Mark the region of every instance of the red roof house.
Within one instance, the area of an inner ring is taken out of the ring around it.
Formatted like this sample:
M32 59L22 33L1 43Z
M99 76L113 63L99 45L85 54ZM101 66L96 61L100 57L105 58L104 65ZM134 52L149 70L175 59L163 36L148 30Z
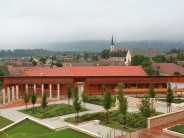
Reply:
M158 70L159 70L160 74L163 75L176 75L177 72L177 75L184 75L184 68L179 65L172 63L152 63L152 67L155 71Z

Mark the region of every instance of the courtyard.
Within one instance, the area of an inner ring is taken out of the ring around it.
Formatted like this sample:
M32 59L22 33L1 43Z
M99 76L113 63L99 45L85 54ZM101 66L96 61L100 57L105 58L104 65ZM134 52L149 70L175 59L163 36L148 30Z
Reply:
M138 130L142 130L146 127L139 125L138 127L138 123L142 121L141 120L138 113L138 108L129 106L128 111L128 115L130 119L128 122L131 123L137 127L126 127L122 128L122 124L118 122L121 120L118 114L118 111L114 110L113 110L111 115L110 116L110 121L107 125L104 121L100 121L100 122L97 126L92 120L100 119L100 115L104 120L104 118L102 114L106 114L102 106L88 103L86 103L86 111L83 111L79 113L80 117L84 120L76 124L76 120L75 118L76 114L72 112L70 112L67 114L63 114L59 116L55 116L47 118L37 117L31 114L32 112L32 105L28 105L28 113L30 109L30 114L26 114L21 111L24 110L25 112L25 106L15 107L3 109L1 109L1 115L4 116L10 120L12 120L8 122L15 122L19 120L24 117L29 116L44 123L53 127L56 129L62 128L71 125L76 125L78 128L86 130L96 134L99 135L109 137L107 136L120 135L125 134L130 132L133 134L135 134L131 132ZM66 100L60 100L62 101L57 101L49 102L49 106L52 107L56 106L58 110L58 107L55 105L62 105L60 106L66 105L67 107L71 107L67 105L68 101ZM97 113L96 117L91 117L90 119L86 120L85 121L86 115L92 116ZM134 114L138 117L134 117L140 121L133 120L130 116L133 115ZM163 108L157 108L160 113L161 109L163 113L167 111ZM40 104L36 104L34 108L39 108ZM47 111L53 112L54 111L52 108ZM174 108L173 107L173 111L178 109ZM55 135L54 133L50 135Z

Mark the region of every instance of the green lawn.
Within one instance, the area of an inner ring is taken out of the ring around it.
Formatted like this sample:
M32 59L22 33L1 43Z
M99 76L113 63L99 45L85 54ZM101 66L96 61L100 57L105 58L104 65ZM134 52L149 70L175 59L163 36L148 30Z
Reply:
M1 129L11 124L12 122L13 124L13 122L1 116L0 117L0 129Z
M184 134L184 124L179 124L181 125L176 125L170 128L169 129L169 130L177 132Z
M76 113L76 112L73 106L72 105L62 104L54 104L52 105L48 105L47 109L46 110L46 114L45 118L49 118L59 116L65 115L69 114ZM41 106L37 106L39 107L35 107L35 112L33 115L32 108L29 108L27 111L26 109L20 110L19 111L24 113L27 114L28 114L37 118L43 119L44 118L43 109ZM84 111L84 110L85 109L81 110Z
M0 133L0 138L6 138L10 137L15 138L90 138L90 136L76 131L71 129L66 129L59 131L53 131L32 121L28 120L26 120L9 129L3 133Z

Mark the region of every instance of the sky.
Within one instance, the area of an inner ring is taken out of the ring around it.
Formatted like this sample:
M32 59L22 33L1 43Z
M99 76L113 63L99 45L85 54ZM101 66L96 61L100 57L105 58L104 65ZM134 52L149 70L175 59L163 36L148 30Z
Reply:
M179 41L184 40L184 0L0 0L0 44L29 44L36 43L59 42L67 42L89 40L109 40L113 34L116 41L149 40L170 40Z

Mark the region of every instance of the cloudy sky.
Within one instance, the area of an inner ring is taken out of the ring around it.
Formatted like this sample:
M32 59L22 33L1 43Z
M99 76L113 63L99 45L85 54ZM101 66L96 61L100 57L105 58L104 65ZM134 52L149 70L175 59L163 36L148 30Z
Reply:
M117 41L130 40L184 40L184 0L0 0L0 44L17 44L51 42L59 41L63 42L67 42L85 40L109 40L112 34Z

